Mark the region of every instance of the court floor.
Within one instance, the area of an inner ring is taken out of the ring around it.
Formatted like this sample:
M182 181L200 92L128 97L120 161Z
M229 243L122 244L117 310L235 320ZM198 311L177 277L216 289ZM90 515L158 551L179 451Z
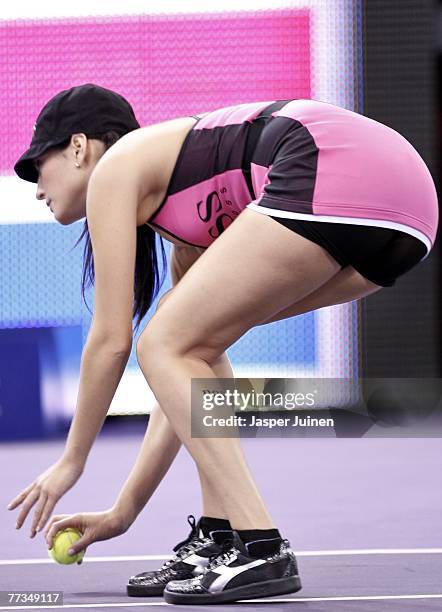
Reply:
M298 609L313 612L381 612L442 610L442 489L440 485L442 458L440 438L258 438L242 440L247 459L276 524L284 537L288 538L298 558L303 588L295 595L216 606L216 610L243 608L275 611ZM82 565L59 566L49 559L42 533L30 540L30 516L20 530L15 529L16 510L9 512L5 507L11 499L61 455L64 440L54 440L46 442L6 443L0 447L1 482L0 507L0 592L63 591L63 606L35 607L9 605L3 594L0 610L35 609L73 609L122 610L168 607L162 598L133 598L126 595L126 582L130 575L158 567L169 556L174 545L188 535L187 514L200 515L201 508L194 464L183 448L153 497L131 528L121 537L90 545ZM106 510L112 505L134 462L144 433L145 424L137 424L119 431L105 426L90 455L83 476L58 504L56 514ZM202 609L198 606L179 606L185 610Z

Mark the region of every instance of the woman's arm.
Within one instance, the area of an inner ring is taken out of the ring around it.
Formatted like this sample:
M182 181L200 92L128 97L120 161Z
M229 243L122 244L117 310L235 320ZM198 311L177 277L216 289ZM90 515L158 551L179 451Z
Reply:
M113 512L126 531L147 503L164 477L175 458L181 446L181 441L176 435L166 416L162 411L158 403L156 403L149 417L149 423L136 461L126 481L123 486L113 507Z
M201 247L183 246L174 244L171 251L170 264L170 268L172 284L176 285L186 272L206 249Z
M87 221L93 252L95 278L94 313L86 344L82 352L78 399L74 418L69 433L63 457L71 462L84 464L96 436L102 425L129 358L132 344L132 318L136 248L136 228L140 186L135 173L129 166L130 159L117 155L115 159L100 160L89 181L86 202Z
M90 339L85 345L81 360L79 389L76 409L70 428L62 459L83 469L94 441L104 422L110 405L127 363L131 350L119 350L112 344L101 343Z

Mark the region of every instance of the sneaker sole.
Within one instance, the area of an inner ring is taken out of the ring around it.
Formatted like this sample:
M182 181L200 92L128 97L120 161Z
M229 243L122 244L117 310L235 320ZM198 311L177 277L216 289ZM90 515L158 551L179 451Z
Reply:
M293 577L276 579L242 586L217 593L193 594L172 592L165 589L163 595L166 602L173 604L205 604L230 603L240 600L260 598L292 593L299 591L302 587L299 575Z
M134 597L141 597L162 596L166 585L150 586L137 585L131 584L127 584L127 595Z

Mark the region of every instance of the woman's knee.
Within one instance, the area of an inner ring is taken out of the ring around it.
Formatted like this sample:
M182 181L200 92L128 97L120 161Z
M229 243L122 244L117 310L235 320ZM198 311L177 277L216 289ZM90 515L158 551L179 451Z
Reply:
M193 358L202 360L209 364L214 363L219 364L222 360L224 363L223 355L225 348L216 344L198 340L198 337L192 338L187 335L185 341L175 330L169 329L158 320L154 316L139 337L136 344L136 354L138 363L143 367L143 370L155 368L177 358Z
M153 331L151 323L163 304L169 299L173 290L173 287L165 292L158 301L154 316L140 335L136 344L136 352L137 360L140 365L142 360L144 361L151 351L150 345L152 344L154 349L159 343L160 339L155 340L154 336L155 328Z
M137 361L144 371L154 365L156 361L164 360L165 355L168 344L164 334L149 322L139 337L136 344L136 353Z

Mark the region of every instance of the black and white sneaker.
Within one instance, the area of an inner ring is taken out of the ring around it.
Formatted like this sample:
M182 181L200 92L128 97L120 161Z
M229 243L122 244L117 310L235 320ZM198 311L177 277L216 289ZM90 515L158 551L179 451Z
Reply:
M289 540L283 540L278 551L274 554L263 558L252 557L236 532L233 531L231 540L225 540L221 547L221 551L218 556L214 555L209 564L203 573L193 578L182 580L173 580L168 583L163 593L165 601L172 604L206 604L229 603L239 600L267 597L297 592L302 588L295 555L290 548Z
M191 531L186 539L175 546L172 550L177 554L162 565L160 569L141 573L131 577L127 584L127 596L161 596L165 587L170 580L184 580L198 575L208 566L210 559L221 552L221 546L212 539L204 537L200 529L200 521L196 523L194 515L190 515L186 518L191 526ZM231 535L231 529L227 533Z

